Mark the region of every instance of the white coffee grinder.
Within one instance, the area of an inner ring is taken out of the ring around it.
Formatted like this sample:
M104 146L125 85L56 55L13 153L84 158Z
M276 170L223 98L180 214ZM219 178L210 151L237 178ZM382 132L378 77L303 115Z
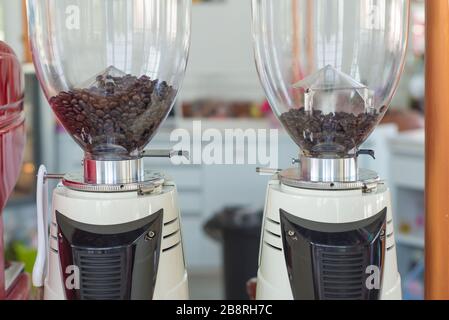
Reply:
M268 187L260 251L257 290L257 299L357 299L362 300L401 299L401 278L398 274L392 211L389 189L377 173L357 168L357 158L362 155L374 155L374 151L358 149L381 121L391 101L403 70L407 46L409 19L409 0L253 0L253 27L257 65L261 81L272 108L286 130L301 150L299 158L294 160L295 167L283 171L259 169L263 172L275 174Z
M144 169L143 158L185 156L183 152L157 150L147 151L142 150L153 137L172 109L185 72L190 42L191 0L27 0L29 28L35 68L45 94L59 121L85 152L83 163L84 174L51 175L41 168L38 178L38 221L39 241L38 254L33 273L33 286L44 287L44 299L84 299L188 299L188 282L184 259L176 185L159 171ZM49 235L46 220L47 179L61 179L54 192Z

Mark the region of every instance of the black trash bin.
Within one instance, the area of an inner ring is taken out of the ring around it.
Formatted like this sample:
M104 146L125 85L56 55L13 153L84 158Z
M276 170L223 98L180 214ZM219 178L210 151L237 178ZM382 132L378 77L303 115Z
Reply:
M224 278L225 290L225 296L227 300L248 300L249 298L246 288L246 283L252 278L257 277L259 246L260 239L263 211L256 211L241 207L228 207L215 215L205 224L204 228L207 234L212 238L222 243L223 247Z

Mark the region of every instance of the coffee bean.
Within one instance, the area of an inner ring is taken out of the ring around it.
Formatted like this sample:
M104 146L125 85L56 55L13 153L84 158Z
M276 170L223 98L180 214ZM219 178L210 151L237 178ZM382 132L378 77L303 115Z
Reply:
M126 155L135 154L147 144L169 112L176 94L176 90L164 81L152 80L146 76L137 77L130 75L116 77L111 75L98 75L94 85L87 88L77 89L67 92L62 92L50 99L50 103L59 119L70 133L85 150L93 154L122 153ZM153 98L154 88L157 88L156 94Z
M79 115L76 117L76 121L81 122L83 122L85 118L83 115Z
M115 110L112 110L109 114L110 116L114 118L118 118L120 117L120 113L114 109Z
M352 113L341 112L324 114L319 110L313 110L312 113L306 112L304 108L299 109L293 109L280 115L280 119L289 134L302 149L306 156L318 157L324 153L329 153L339 157L343 157L363 143L381 118L381 113L385 111L370 113L363 113L356 115Z

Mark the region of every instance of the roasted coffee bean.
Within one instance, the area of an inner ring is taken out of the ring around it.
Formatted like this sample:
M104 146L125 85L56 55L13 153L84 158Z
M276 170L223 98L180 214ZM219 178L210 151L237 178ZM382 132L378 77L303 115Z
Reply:
M152 80L147 76L136 77L131 75L121 76L114 76L110 74L97 76L94 84L87 88L77 89L67 92L62 92L49 100L58 118L69 132L85 150L91 153L124 153L129 154L141 150L145 145L151 139L171 108L175 96L176 90L164 81Z
M352 150L356 148L366 139L380 119L382 114L386 109L385 107L380 113L376 111L372 113L363 113L356 115L352 113L340 112L324 114L319 110L313 110L313 112L306 112L304 108L299 109L293 109L280 115L280 119L286 129L298 145L300 145L306 155L311 156L319 156L325 153L329 153L339 156L344 157Z

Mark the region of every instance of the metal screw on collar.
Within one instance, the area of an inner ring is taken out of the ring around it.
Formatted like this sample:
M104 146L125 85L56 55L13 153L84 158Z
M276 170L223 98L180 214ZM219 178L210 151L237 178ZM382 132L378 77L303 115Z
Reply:
M295 232L291 230L289 232L288 230L288 234L291 238L292 237L295 235Z
M152 240L153 238L154 240L155 235L156 235L154 231L150 231L150 233L149 231L145 237L145 240L148 241Z

